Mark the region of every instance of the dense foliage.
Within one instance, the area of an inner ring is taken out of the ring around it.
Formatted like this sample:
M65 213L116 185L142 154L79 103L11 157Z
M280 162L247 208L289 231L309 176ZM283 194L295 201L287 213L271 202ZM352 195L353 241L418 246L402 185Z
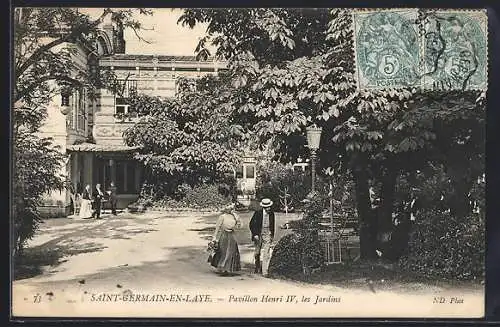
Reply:
M256 196L258 199L265 198L270 198L275 204L275 209L280 210L284 210L285 200L289 210L292 209L296 210L302 208L302 200L304 200L311 189L311 180L310 175L302 171L294 171L292 167L275 162L265 162L257 166Z
M226 196L235 196L233 169L238 163L241 155L241 143L245 138L241 126L234 121L234 112L227 105L227 77L223 73L218 76L207 76L195 81L185 79L180 81L178 98L164 99L138 94L130 99L131 110L137 114L140 121L123 133L127 144L141 147L135 157L147 168L146 182L157 199L167 198L179 200L186 195L178 190L184 186L194 187L204 184L217 185Z
M14 141L13 158L16 163L16 168L13 172L13 206L12 211L14 231L15 249L16 254L22 249L25 242L33 236L40 222L37 208L43 195L50 190L59 189L63 189L64 185L64 178L57 173L63 161L64 157L58 149L52 145L50 139L36 137L32 133L19 131Z
M422 211L414 228L415 230L409 243L408 254L400 260L400 265L403 269L429 277L436 277L445 279L468 280L484 280L485 264L485 227L484 220L480 220L477 215L463 216L455 216L448 212L444 212L434 209Z
M292 233L282 237L275 247L274 247L269 266L269 273L273 276L282 276L293 277L302 274L301 249L302 244L298 234Z
M414 196L420 201L408 248L400 261L400 265L403 269L431 277L448 278L464 280L477 279L483 279L485 268L484 264L485 254L485 206L484 202L485 180L481 177L475 180L469 191L466 205L472 208L467 215L458 215L451 210L454 206L455 190L451 181L443 167L436 166L427 171L421 172L414 182L418 187L414 192ZM404 186L406 181L402 180L399 184Z
M377 239L392 223L397 178L401 175L412 175L432 164L440 164L445 166L455 191L450 210L455 215L466 216L471 212L466 198L473 180L484 172L484 141L485 93L478 91L431 92L410 88L392 88L372 90L359 90L356 85L352 14L350 9L267 9L235 9L222 11L215 9L187 9L179 21L190 26L200 22L208 24L207 37L201 40L199 49L210 40L218 47L216 55L228 60L234 88L228 102L242 117L244 127L255 132L262 144L273 143L277 159L292 163L299 157L307 157L308 151L305 145L305 128L309 125L322 126L323 132L319 154L321 168L333 167L338 175L349 170L353 178L357 211L360 224L361 258L376 258ZM380 207L376 212L372 210L369 187L376 189ZM424 19L415 23L424 24Z
M136 157L156 176L182 175L183 179L192 179L192 183L215 180L231 171L238 158L239 153L236 149L243 136L241 126L231 123L234 119L232 110L226 105L227 91L218 87L225 75L216 77L208 76L196 81L196 88L192 89L188 88L181 89L177 98L171 99L152 98L145 95L140 95L130 100L131 108L141 117L139 122L123 133L127 144L141 147L140 153Z

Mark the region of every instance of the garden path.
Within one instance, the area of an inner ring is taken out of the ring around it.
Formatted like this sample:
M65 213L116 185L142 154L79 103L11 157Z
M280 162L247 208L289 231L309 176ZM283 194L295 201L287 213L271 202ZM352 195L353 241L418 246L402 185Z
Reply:
M30 242L27 255L32 257L29 263L20 263L17 268L18 278L13 284L13 314L17 316L184 317L404 317L435 316L439 311L443 317L482 316L483 294L481 290L471 290L467 294L424 285L402 293L382 290L350 289L337 285L316 285L284 280L269 279L252 273L252 248L247 227L250 213L241 213L242 227L236 234L240 248L243 270L238 276L224 277L215 274L207 262L206 246L214 227L216 216L212 214L152 212L139 215L121 214L115 217L106 215L100 220L54 219L46 221L35 238ZM433 298L442 296L448 303L454 297L465 300L460 304L435 304ZM206 299L205 295L210 296L211 302L186 302L188 294L191 299ZM279 215L277 219L279 225L292 217ZM295 296L294 301L286 303L287 295ZM287 231L279 230L276 237L280 237ZM316 303L318 297L326 300ZM275 301L265 302L266 297ZM169 301L163 300L173 294Z

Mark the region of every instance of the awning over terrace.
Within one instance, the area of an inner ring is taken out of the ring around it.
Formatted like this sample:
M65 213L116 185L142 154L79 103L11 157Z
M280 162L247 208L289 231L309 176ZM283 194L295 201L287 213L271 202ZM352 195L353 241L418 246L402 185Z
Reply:
M67 149L68 152L131 152L136 150L141 147L132 147L124 145L97 144L91 143L82 143L80 144L76 144L68 146Z

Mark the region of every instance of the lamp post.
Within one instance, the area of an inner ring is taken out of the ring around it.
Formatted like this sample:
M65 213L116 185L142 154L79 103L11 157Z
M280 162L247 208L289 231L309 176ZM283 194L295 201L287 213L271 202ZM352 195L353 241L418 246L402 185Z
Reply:
M67 115L70 111L71 108L69 103L70 99L69 101L70 94L68 90L63 90L61 93L61 101L60 110L63 115Z
M315 192L316 167L316 158L317 154L316 153L319 148L322 130L322 127L311 126L306 128L307 138L307 145L311 152L311 168L312 188L311 192Z

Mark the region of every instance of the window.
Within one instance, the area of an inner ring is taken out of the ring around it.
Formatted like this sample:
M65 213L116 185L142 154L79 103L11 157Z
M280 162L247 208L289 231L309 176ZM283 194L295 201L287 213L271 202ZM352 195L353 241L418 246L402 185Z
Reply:
M120 80L117 82L121 85L122 89L122 93L120 96L120 97L127 98L129 97L136 92L137 92L137 80L129 79L125 80Z
M137 162L130 160L115 160L115 174L116 180L114 181L117 188L117 194L134 194L139 193L138 168Z
M101 184L102 189L105 190L109 184L111 176L110 168L108 165L107 160L101 159L99 160L98 173L98 178L97 183Z
M125 115L129 113L128 98L132 95L137 91L137 80L119 80L119 82L122 86L121 94L115 96L115 114L121 115Z
M73 91L72 91L69 97L69 105L71 109L70 114L69 113L67 117L68 123L68 127L71 129L75 129L76 123L77 112L76 109L76 93Z
M255 178L255 167L253 165L250 165L246 166L246 177L247 179L251 179Z
M115 114L128 114L129 110L129 106L127 103L127 99L125 98L116 98L115 103Z
M68 125L71 129L75 129L79 131L85 131L86 113L85 107L86 103L85 99L86 93L84 88L79 89L74 89L70 96L69 104L71 108L71 115L68 115Z
M241 178L239 179L243 178L243 167L241 164L236 170L236 178Z
M85 89L82 88L77 91L78 98L77 103L77 114L76 129L79 131L84 131L85 129L85 117L86 109L85 111L86 100L85 102L86 94Z
M77 158L78 158L79 177L79 179L78 179L80 183L83 183L84 179L85 166L84 162L84 155L82 154L78 154Z
M106 43L105 39L101 36L98 39L97 45L97 49L99 56L110 54L107 46Z

